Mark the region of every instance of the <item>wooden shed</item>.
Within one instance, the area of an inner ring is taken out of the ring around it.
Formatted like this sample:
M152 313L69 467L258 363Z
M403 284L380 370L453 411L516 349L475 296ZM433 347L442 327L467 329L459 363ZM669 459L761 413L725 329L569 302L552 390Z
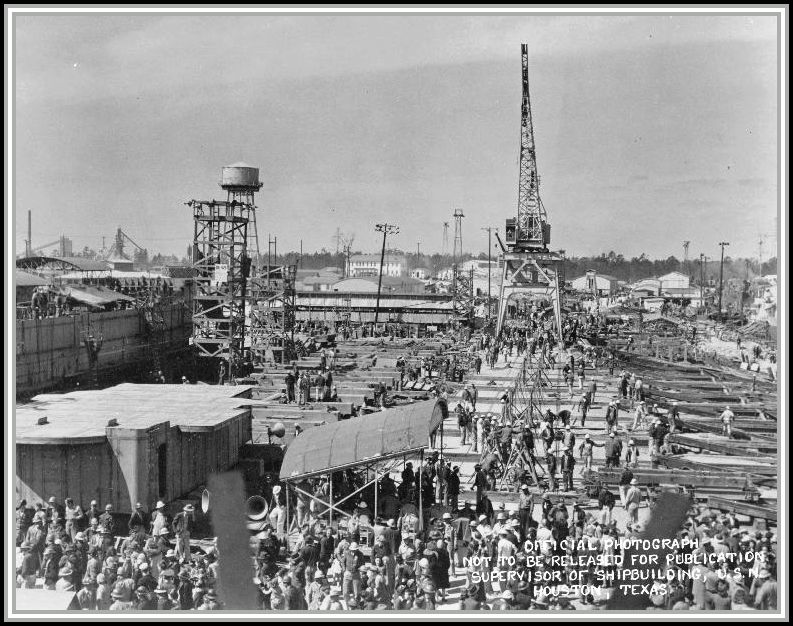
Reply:
M131 512L138 501L150 510L157 500L172 501L205 483L210 473L227 470L238 463L241 446L251 440L251 411L246 399L250 398L251 386L165 385L123 384L107 389L36 396L31 403L16 408L16 486L18 498L25 498L29 503L44 502L52 495L61 503L67 496L84 505L95 499L104 505L110 502L118 513Z

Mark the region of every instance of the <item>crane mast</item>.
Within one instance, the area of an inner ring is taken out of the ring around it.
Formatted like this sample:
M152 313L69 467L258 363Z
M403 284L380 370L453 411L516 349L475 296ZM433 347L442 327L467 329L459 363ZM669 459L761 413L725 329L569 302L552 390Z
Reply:
M550 242L550 226L547 221L547 216L540 197L530 100L528 70L528 52L526 44L521 44L522 62L521 146L520 151L519 186L517 217L506 219L506 244L511 251L547 251L547 247Z
M503 251L503 270L495 334L500 335L507 320L507 309L517 310L516 304L510 305L511 300L516 303L520 300L533 302L534 306L547 307L549 302L553 315L553 331L558 341L562 342L561 301L561 290L560 277L562 265L562 255L548 250L550 242L550 227L545 209L540 198L529 88L528 67L528 45L521 44L522 71L521 134L517 216L506 219L505 244Z

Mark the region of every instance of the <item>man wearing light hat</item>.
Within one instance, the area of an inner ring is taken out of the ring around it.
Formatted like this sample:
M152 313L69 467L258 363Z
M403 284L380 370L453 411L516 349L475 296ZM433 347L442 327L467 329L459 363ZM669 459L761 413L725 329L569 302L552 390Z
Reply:
M22 561L20 566L17 570L17 585L22 588L27 589L31 589L35 588L36 580L36 572L38 568L38 559L32 552L30 543L25 539L20 546L20 550L22 554Z
M533 518L534 500L534 495L529 489L528 484L521 484L518 506L518 516L521 540L525 540L530 528L537 525Z
M493 602L492 609L495 611L500 611L513 610L514 595L512 591L508 590L504 590L500 597Z
M614 431L611 431L608 438L605 443L606 467L619 467L622 448L622 443L617 439Z
M360 595L361 587L360 567L364 564L364 555L359 551L359 546L356 542L352 542L342 556L343 573L342 586L342 593L344 602L346 603L351 591L355 599Z
M59 578L55 586L55 591L68 592L75 592L76 590L73 580L74 573L71 565L67 563L66 565L59 570L58 574Z
M629 517L629 522L634 524L638 522L638 512L642 499L642 495L638 485L638 480L634 477L630 482L630 486L627 491L625 497L625 507Z
M735 414L731 410L730 406L726 406L724 411L719 416L722 423L722 434L728 438L732 438L732 426L734 422L735 418Z
M646 410L646 401L640 401L636 406L634 414L634 418L633 423L630 429L631 431L635 431L639 426L645 426Z
M176 558L191 561L190 544L190 532L191 526L195 519L195 507L189 503L184 506L182 511L175 516L172 525L172 530L175 536L176 542Z
M162 500L158 500L155 506L155 509L152 515L151 526L151 534L156 537L160 535L161 529L168 528L168 523L165 511L165 504Z

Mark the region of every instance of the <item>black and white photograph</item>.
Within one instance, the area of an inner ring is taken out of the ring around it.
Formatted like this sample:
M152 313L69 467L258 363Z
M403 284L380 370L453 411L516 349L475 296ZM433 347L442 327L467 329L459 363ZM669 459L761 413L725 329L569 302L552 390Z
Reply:
M508 6L6 5L6 223L5 620L405 620L409 611L433 621L594 620L687 620L786 621L787 616L787 422L787 6Z

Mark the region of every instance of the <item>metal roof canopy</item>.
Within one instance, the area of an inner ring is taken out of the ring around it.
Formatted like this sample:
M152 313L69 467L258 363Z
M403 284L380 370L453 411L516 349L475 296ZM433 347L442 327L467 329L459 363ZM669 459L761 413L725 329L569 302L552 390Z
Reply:
M280 478L286 481L293 481L341 470L359 465L369 465L422 450L427 447L430 434L437 429L448 415L448 405L444 399L419 402L352 419L313 428L300 434L288 447L281 467Z

